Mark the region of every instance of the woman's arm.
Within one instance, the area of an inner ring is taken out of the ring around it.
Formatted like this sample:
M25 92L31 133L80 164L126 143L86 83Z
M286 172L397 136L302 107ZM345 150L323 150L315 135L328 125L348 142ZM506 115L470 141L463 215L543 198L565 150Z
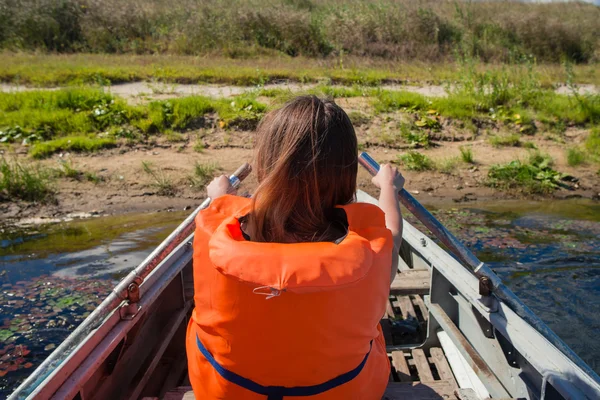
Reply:
M401 173L395 168L388 164L382 164L378 173L372 180L375 185L380 188L379 207L384 211L386 226L392 233L394 248L392 256L392 260L391 281L393 281L398 269L398 263L399 251L402 239L403 220L398 200L398 192L403 188L405 180Z

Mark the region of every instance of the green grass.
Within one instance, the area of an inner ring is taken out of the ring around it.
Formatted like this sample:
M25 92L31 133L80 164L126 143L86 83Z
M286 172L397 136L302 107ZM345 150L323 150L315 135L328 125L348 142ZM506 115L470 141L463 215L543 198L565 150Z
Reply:
M431 144L429 134L427 131L418 129L419 130L414 129L413 125L404 123L401 123L400 128L400 133L403 139L407 142L410 147L415 148L429 148Z
M94 138L82 136L70 136L34 144L28 153L34 158L40 159L48 157L55 153L60 151L79 152L95 152L101 149L111 148L116 146L116 143L114 139L106 138Z
M415 171L423 171L430 170L434 169L434 164L431 159L427 156L423 154L416 151L407 151L406 153L399 156L397 161L407 169Z
M146 161L142 161L142 169L145 173L151 177L153 181L152 186L157 189L157 194L161 196L174 196L176 192L176 188L172 181L170 177L165 174L164 170L159 167L155 167L151 162Z
M100 89L94 88L68 88L66 89L50 91L28 91L7 93L3 93L0 97L0 111L9 112L17 111L21 109L30 109L55 110L64 109L84 111L91 111L99 104L109 104L114 98Z
M194 167L194 174L188 177L189 185L196 190L200 190L204 188L215 175L221 169L217 163L211 162L202 163L197 161Z
M460 146L459 148L461 156L462 161L469 164L475 164L473 152L472 148L467 146Z
M120 126L126 124L131 120L140 118L141 111L137 108L129 106L123 101L105 93L101 89L85 88L74 89L68 88L54 91L31 91L0 94L0 107L4 112L0 112L0 129L8 142L29 138L31 142L50 139L56 136L61 136L102 131L113 126ZM20 131L20 136L5 134L14 131Z
M593 127L590 133L586 139L585 144L585 149L595 160L600 162L600 127Z
M434 163L434 166L436 170L445 174L453 174L456 170L461 161L460 157L452 157L440 160Z
M198 153L202 153L205 151L206 147L202 139L198 139L194 145L193 148L194 151Z
M0 112L0 143L19 143L31 145L30 154L36 158L46 157L57 151L91 152L116 145L116 139L125 139L130 143L142 140L147 135L163 132L169 141L179 142L187 140L180 132L202 127L206 123L205 116L216 112L221 128L254 129L266 110L266 105L256 101L252 94L223 99L215 99L203 96L193 96L170 100L152 102L144 106L129 106L122 100L106 94L101 89L83 88L51 91L34 91L19 93L0 94L1 108L7 112Z
M167 140L169 142L174 143L178 143L185 142L188 138L183 134L169 129L162 133L163 134Z
M422 110L427 108L431 108L431 101L421 94L404 91L380 91L377 96L374 105L375 110L378 112L390 112L400 110Z
M573 166L577 166L582 164L585 163L586 157L584 152L577 148L573 147L574 148L568 148L566 151L566 156L568 165Z
M17 200L46 202L54 199L54 191L51 184L51 178L52 174L50 170L37 164L23 164L16 161L10 162L4 158L0 158L0 201L12 201Z
M358 127L369 124L371 121L371 117L359 111L352 111L348 113L348 117L349 117L354 127Z
M100 176L95 173L78 169L73 164L70 160L62 160L62 159L58 161L59 167L56 169L54 169L54 175L60 177L72 179L78 181L83 181L83 180L97 184L104 181L105 179L104 177Z
M71 161L63 160L59 160L59 167L57 170L57 175L79 181L83 175L83 172L74 167Z
M426 63L417 61L406 63L361 57L350 58L342 68L338 58L314 59L299 57L294 58L266 56L248 59L233 59L221 56L201 57L166 55L126 55L78 54L64 55L16 53L5 52L0 54L3 61L0 65L0 81L32 86L43 86L122 83L140 81L151 81L188 84L193 83L214 83L252 86L278 82L282 80L304 83L325 81L332 84L367 86L377 86L384 82L424 81L429 82L439 82L455 79L457 69L455 63L443 62ZM576 70L583 82L600 80L600 72L587 66L578 66ZM543 67L548 71L547 78L550 83L562 79L561 68L552 65ZM482 68L493 69L498 67L491 65ZM278 96L282 91L276 90Z
M551 192L561 186L561 181L564 176L563 174L552 169L553 160L550 156L537 152L532 152L527 162L516 160L510 162L506 164L494 165L489 169L486 184L489 186L505 190L512 189L519 189L528 193L539 194L546 194Z
M89 172L84 172L84 178L89 182L91 182L95 184L98 184L102 182L106 181L106 178L95 173L93 172L91 172L87 171Z
M517 147L521 146L520 135L516 134L511 134L509 135L494 135L489 137L489 141L491 145L497 148L502 147Z

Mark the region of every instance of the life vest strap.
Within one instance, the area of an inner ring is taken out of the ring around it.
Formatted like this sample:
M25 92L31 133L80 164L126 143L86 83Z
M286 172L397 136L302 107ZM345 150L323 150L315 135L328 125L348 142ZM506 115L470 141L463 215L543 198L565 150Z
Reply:
M371 341L369 350L359 365L355 368L349 371L327 381L317 385L292 387L274 386L263 386L251 380L226 369L217 362L212 355L201 342L197 334L196 337L197 346L200 352L219 374L223 378L235 384L258 394L267 396L267 400L282 400L284 396L303 397L316 395L342 385L350 381L360 374L366 363L372 348L373 341Z

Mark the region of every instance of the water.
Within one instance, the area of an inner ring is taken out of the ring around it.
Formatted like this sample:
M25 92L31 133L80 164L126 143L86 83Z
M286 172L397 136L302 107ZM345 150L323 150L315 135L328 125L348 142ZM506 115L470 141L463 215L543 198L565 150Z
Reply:
M147 254L185 218L186 213L159 213L100 218L20 231L0 231L0 371L0 398L7 396L102 300L118 280L145 258ZM600 330L600 204L586 201L524 202L504 202L482 204L474 203L456 208L445 206L428 206L432 213L496 271L508 286L529 306L595 370L600 373L600 342L594 339ZM411 216L404 216L422 229Z

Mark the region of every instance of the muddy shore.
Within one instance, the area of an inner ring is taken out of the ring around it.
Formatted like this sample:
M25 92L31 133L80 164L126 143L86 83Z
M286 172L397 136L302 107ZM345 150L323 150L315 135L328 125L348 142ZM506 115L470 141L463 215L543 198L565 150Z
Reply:
M31 203L17 200L0 203L0 225L53 222L58 220L102 215L192 209L201 203L205 196L202 185L190 185L196 163L217 166L215 174L230 173L243 163L252 161L253 131L220 126L216 117L206 116L202 126L177 135L175 139L158 134L133 143L121 140L118 147L89 154L59 153L38 162L44 167L56 168L66 161L74 169L98 177L95 181L62 177L53 180L54 200L44 203ZM505 125L476 127L476 132L449 120L440 119L441 129L430 133L431 146L417 149L436 163L453 162L452 166L443 172L439 169L419 172L408 170L397 162L399 156L414 147L398 136L398 125L414 117L406 113L376 114L368 97L335 99L349 114L357 114L366 120L355 124L360 149L368 152L381 163L396 162L406 178L406 189L425 204L452 203L507 199L556 199L575 198L600 199L600 177L597 164L592 162L570 167L567 161L565 150L569 147L582 145L589 134L589 129L576 127L568 128L560 136L547 132L521 136L523 142L552 157L554 170L575 178L567 187L562 187L544 195L532 195L522 190L498 190L485 185L491 165L507 163L513 160L527 160L532 150L523 145L494 147L490 142L490 136L510 134ZM204 89L188 91L180 86L153 86L139 83L121 87L118 95L131 103L174 97L184 97L193 94L206 94ZM6 159L26 163L33 163L27 147L16 145L0 148L0 155ZM143 170L143 163L148 163L172 184L172 193L165 196L157 186L156 179ZM368 174L361 170L359 174L358 187L372 194L377 194ZM469 146L475 159L472 164L460 161L460 147ZM256 178L252 175L243 185L243 191L252 192L256 185ZM237 94L236 87L215 87L225 97ZM441 87L421 87L417 90L440 95ZM287 88L294 91L302 89L297 85ZM257 98L268 104L269 98Z
M194 151L190 143L158 143L151 146L137 145L133 147L122 147L91 155L63 154L41 162L50 167L57 167L59 160L68 159L75 168L93 172L103 180L97 183L61 178L54 182L56 194L55 201L46 204L17 201L0 204L0 221L3 225L44 223L67 219L116 214L148 212L166 210L190 210L199 205L205 197L205 192L190 187L188 177L192 175L195 163L213 163L219 166L219 172L229 173L245 162L252 161L252 149L234 144L219 148L210 147L200 154ZM525 150L512 148L496 149L482 141L473 143L477 165L460 165L450 175L434 171L416 172L401 169L406 178L406 189L420 201L430 204L454 202L458 203L504 199L579 198L600 199L599 179L593 167L570 168L565 165L562 146L558 145L544 149L558 160L559 170L577 176L578 182L571 190L559 189L546 196L531 196L519 191L501 191L485 186L486 171L490 164L509 161L515 157L515 152L523 157L527 154ZM161 167L164 174L173 182L175 193L169 196L161 195L153 180L142 169L142 160ZM401 150L378 147L365 149L376 159L382 162L394 162ZM460 142L447 143L442 147L422 151L433 158L458 153ZM376 195L377 191L370 182L370 178L365 171L359 170L358 188ZM251 192L257 186L256 178L251 175L243 184L241 192Z

